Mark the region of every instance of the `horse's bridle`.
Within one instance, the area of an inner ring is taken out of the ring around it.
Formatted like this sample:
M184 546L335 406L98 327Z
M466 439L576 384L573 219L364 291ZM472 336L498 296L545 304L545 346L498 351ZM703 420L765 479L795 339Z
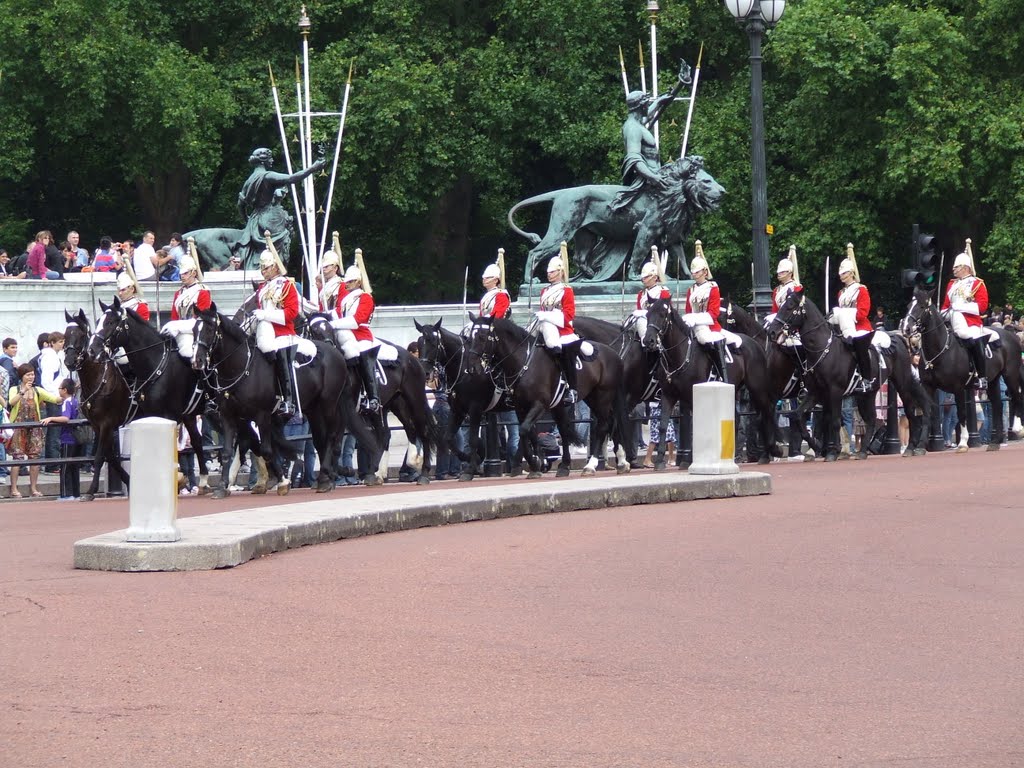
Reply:
M208 342L204 340L201 333L196 334L196 345L197 349L201 347L206 350L206 363L200 370L203 376L204 381L215 393L220 394L231 389L244 378L250 375L252 362L254 356L247 338L241 341L218 361L212 360L212 351L224 337L221 317L217 313L212 324L214 328L212 341ZM242 371L236 378L224 385L220 385L219 365L229 359L237 350L244 346L246 350L246 361ZM201 317L197 321L201 332L207 322L205 318Z
M669 325L673 323L671 310L664 315L667 322L665 326L660 326L648 317L648 327L656 330L656 344L653 350L658 356L658 365L665 371L666 377L669 380L688 366L692 356L693 344L689 343L692 332L683 332L681 340L676 344L669 347L664 346L663 338L667 333ZM685 342L687 346L686 353L681 364L674 369L669 370L666 360L667 353L681 347Z
M119 334L127 337L129 330L129 318L123 311L110 308L103 312L105 318L109 313L117 311L120 317L112 332L107 336L102 335L102 321L90 339L90 347L93 340L99 340L102 344L106 361L115 363L113 349ZM163 373L168 359L169 349L165 339L161 338L158 342L133 350L124 349L125 356L130 359L131 355L139 353L158 346L163 348L161 360L147 379L138 383L133 387L126 381L129 386L133 402L137 394Z
M791 310L792 317L785 319L780 319L778 313L772 323L779 323L781 327L780 335L791 338L797 335L803 328L803 322L796 326L790 321L797 316L806 319L808 312L802 302L807 300L804 296L799 307ZM814 370L825 358L831 350L834 336L830 329L829 338L817 360L809 364L805 357L801 355L802 345L795 345L790 348L793 352L804 374L811 374ZM812 332L823 326L827 326L828 322L827 318L823 317L820 323L807 329L806 332ZM769 333L770 337L774 334Z
M941 319L934 323L935 328L927 328L924 323L924 313L935 315L935 307L930 298L925 304L919 305L915 296L907 315L901 323L901 328L906 336L918 335L921 339L921 353L923 368L928 369L933 368L936 361L949 349L952 335ZM942 346L936 354L930 358L924 356L924 337L930 333L936 333L940 328L944 331L945 337ZM922 307L919 313L915 315L915 310L918 306ZM912 327L907 321L913 317Z
M431 326L423 332L423 337L433 339L438 356L432 360L423 359L425 363L430 366L439 382L443 381L445 391L450 394L458 382L464 374L469 374L464 365L466 353L466 345L465 341L458 351L448 354L441 331ZM458 366L458 371L454 381L448 382L446 373L448 365L459 355L460 360Z

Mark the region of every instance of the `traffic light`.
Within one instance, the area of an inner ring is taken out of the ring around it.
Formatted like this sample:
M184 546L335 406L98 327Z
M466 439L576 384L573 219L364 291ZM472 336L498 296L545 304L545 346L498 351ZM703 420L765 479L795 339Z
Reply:
M939 262L939 255L936 245L936 239L934 235L919 232L919 225L915 224L913 228L912 240L913 268L902 270L902 285L907 288L922 287L929 288L934 287L937 278L936 274Z

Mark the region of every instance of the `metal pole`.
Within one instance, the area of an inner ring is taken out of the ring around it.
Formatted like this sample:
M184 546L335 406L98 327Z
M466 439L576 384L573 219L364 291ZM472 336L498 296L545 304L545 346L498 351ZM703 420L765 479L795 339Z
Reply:
M767 228L767 190L764 134L761 45L765 29L765 23L760 17L748 19L747 29L750 40L751 84L752 146L752 250L754 270L753 309L760 309L762 315L771 309L771 293L769 281L769 261Z
M901 447L901 443L899 435L899 423L897 394L890 380L887 386L887 413L886 436L883 446L882 455L890 455L900 453Z
M289 146L280 103L279 94L269 61L268 66L276 115L281 138L286 170L290 176L293 172ZM294 184L289 184L296 216L296 222L302 249L305 253L306 247L305 229L301 219L301 210L297 190Z
M687 146L696 96L702 61L703 44L702 42L700 49L692 83L691 93L680 156L680 159L684 159Z
M627 75L624 60L624 58L621 46L619 46L620 67L625 96L628 97L629 91Z
M658 96L658 77L657 54L657 35L656 31L657 13L659 9L658 3L653 1L648 3L648 9L650 13L651 62L652 70L652 76L651 91L652 99L656 100ZM657 121L653 127L656 148L660 148L660 133Z
M344 93L341 109L341 113L334 155L332 162L332 168L325 209L325 215L320 245L320 252L317 256L317 273L321 271L319 267L320 256L324 252L327 233L328 232L333 195L333 191L336 180L336 175L349 99L352 74L354 64L350 62L350 67ZM338 253L339 259L342 255Z
M303 6L302 18L300 20L300 31L302 35L304 89L305 103L306 145L307 168L312 162L311 107L309 60L309 46L308 42L310 25ZM305 184L307 211L308 250L306 260L306 266L312 296L313 280L318 260L315 251L316 241L316 213L314 184L312 173L305 178Z

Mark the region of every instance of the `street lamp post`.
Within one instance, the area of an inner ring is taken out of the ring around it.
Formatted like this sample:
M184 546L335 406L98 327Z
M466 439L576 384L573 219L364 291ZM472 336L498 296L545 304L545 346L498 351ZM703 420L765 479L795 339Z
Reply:
M785 0L724 0L727 9L747 32L750 42L751 87L752 228L753 286L753 308L760 318L770 311L771 297L768 238L766 162L765 163L761 43L766 30L772 27L780 20L785 8Z

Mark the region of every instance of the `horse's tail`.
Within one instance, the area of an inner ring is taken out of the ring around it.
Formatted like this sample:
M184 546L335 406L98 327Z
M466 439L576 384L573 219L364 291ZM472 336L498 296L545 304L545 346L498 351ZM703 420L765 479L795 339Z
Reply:
M529 198L514 205L510 210L507 216L508 222L513 231L528 240L534 246L540 243L542 239L537 233L529 233L519 228L515 223L513 219L514 214L522 208L546 202L552 202L557 194L561 190L557 190Z

